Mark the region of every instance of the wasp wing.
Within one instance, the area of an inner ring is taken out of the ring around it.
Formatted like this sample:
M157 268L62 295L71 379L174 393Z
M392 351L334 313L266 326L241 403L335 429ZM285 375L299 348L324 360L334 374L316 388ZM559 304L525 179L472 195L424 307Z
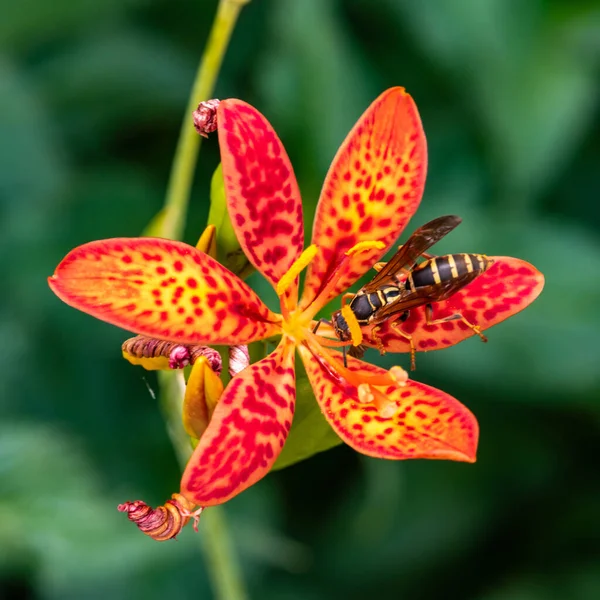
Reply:
M460 224L461 218L452 214L434 219L417 229L373 279L362 288L364 292L369 293L373 292L383 285L388 284L393 285L399 283L393 276L406 267L412 267L422 254Z
M401 314L416 307L431 303L447 300L451 296L474 280L477 276L481 274L478 270L469 273L465 273L453 279L436 284L418 287L416 290L404 290L402 294L396 299L377 310L373 316L372 322L376 324L384 321L395 315Z

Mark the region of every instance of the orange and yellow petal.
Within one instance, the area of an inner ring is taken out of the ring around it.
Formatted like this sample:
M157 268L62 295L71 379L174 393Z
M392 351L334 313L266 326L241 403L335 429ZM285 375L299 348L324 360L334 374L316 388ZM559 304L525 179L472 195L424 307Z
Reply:
M394 385L378 388L390 401L397 403L398 408L395 416L384 418L375 405L360 402L357 388L335 373L308 348L303 346L299 348L311 384L324 415L339 436L349 445L359 452L374 457L396 460L414 458L441 459L469 462L475 462L478 437L478 424L473 414L455 398L438 389L410 380L404 386ZM385 370L349 356L348 363L349 370L364 377L387 374ZM336 360L342 365L342 359L340 353L335 353Z
M375 100L358 121L338 151L327 175L316 212L312 241L320 250L308 271L301 307L308 306L334 271L347 250L362 241L382 241L384 249L370 250L357 255L345 265L336 286L328 295L330 299L349 287L362 275L391 247L418 207L422 196L425 182L427 161L426 139L415 103L403 88L397 87L388 90Z
M66 303L100 319L133 332L155 338L188 344L243 344L268 337L280 331L280 317L272 313L248 286L209 256L181 242L151 238L116 238L88 243L72 250L62 261L49 281L50 288Z
M223 503L257 482L268 473L281 451L290 429L294 411L295 400L294 343L285 335L276 350L264 359L249 366L231 380L215 409L208 428L204 433L187 466L182 479L181 492L187 499L201 506L209 506Z
M534 266L520 259L508 257L491 257L496 262L489 269L464 288L453 295L447 300L433 304L433 319L437 320L456 314L461 314L472 324L478 326L481 330L485 330L521 311L534 301L542 291L544 284L544 277ZM426 351L442 349L456 344L477 334L461 320L454 320L427 326L424 306L410 310L409 318L403 323L394 324L394 320L390 319L382 324L378 332L378 336L387 352L410 352L410 347L406 338L397 333L398 329L410 335L417 351ZM363 329L363 343L376 348L377 344L367 329Z
M254 108L241 100L229 99L221 102L218 109L218 130L225 190L230 217L240 243L249 260L274 286L289 269L301 253L304 245L301 197L291 163L281 142L270 124L263 115ZM287 291L294 303L297 298L297 280Z

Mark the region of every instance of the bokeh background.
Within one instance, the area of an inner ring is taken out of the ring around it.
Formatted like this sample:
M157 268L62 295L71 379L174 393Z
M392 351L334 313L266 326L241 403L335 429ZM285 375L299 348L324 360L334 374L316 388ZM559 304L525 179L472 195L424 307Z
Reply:
M599 130L600 4L590 0L254 0L242 11L215 95L247 99L268 116L288 148L311 217L328 164L350 127L373 98L390 85L404 85L417 101L428 137L431 164L423 203L409 230L441 214L459 213L465 222L436 249L513 255L529 260L546 274L546 291L529 309L490 331L487 346L474 338L452 349L418 356L417 378L459 397L480 419L481 439L477 465L366 460L343 445L267 478L226 506L252 598L294 600L389 598L505 600L600 599L600 390L598 338L600 331L600 143ZM121 360L120 345L127 334L67 307L51 294L44 280L71 247L96 238L138 235L161 205L187 96L215 9L216 0L7 0L0 21L0 242L3 270L0 303L0 598L45 599L212 598L197 536L188 528L175 543L159 544L141 535L115 508L123 500L141 498L156 506L178 489L179 470L150 387L156 389L155 377ZM210 176L219 159L214 137L202 147L186 237L195 243L207 215Z

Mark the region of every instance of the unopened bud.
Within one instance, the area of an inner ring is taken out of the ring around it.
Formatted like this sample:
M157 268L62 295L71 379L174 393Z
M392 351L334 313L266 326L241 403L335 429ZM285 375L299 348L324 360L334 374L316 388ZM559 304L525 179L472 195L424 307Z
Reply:
M217 109L220 103L219 99L211 99L211 100L200 102L197 108L193 113L193 121L196 131L202 136L208 138L208 134L214 132L217 128Z

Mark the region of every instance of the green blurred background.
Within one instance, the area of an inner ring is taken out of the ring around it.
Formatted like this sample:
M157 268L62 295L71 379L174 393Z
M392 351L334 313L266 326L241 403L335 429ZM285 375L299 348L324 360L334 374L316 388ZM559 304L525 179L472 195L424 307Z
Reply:
M369 460L342 446L272 475L226 506L252 598L292 600L387 598L505 600L600 599L600 387L598 346L600 290L599 126L600 4L590 0L254 0L243 11L225 61L215 96L245 98L267 115L283 139L294 164L310 218L328 165L347 131L373 98L390 85L404 85L417 100L428 138L431 165L423 203L409 230L440 214L460 213L464 224L438 247L439 251L470 251L517 256L532 262L546 274L546 291L528 310L490 331L486 347L475 338L449 350L418 356L417 379L446 390L469 406L480 420L481 439L477 465ZM187 96L215 9L216 0L7 0L0 19L0 244L4 268L0 321L0 597L43 599L212 598L197 536L189 527L175 543L159 544L141 535L115 507L121 500L141 498L156 506L178 489L179 468L148 386L156 389L155 376L120 359L120 345L127 334L67 307L51 294L44 280L74 245L99 238L138 235L161 205ZM219 161L215 137L202 146L186 239L194 243L206 220L210 175Z

